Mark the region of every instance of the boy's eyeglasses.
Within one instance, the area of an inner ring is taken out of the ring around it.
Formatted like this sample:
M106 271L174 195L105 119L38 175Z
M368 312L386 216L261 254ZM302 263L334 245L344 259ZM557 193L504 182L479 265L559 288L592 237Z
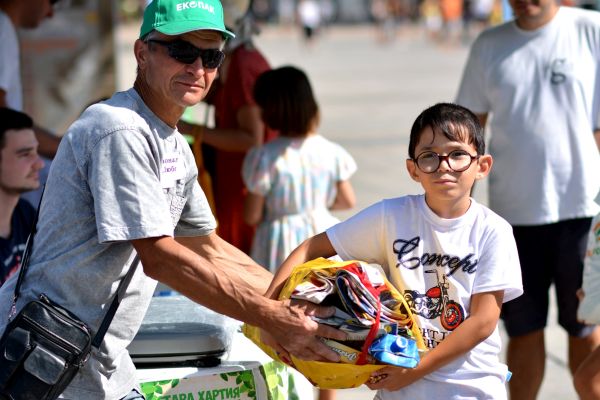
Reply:
M441 163L444 159L446 161L450 169L455 172L461 172L467 170L475 159L479 159L479 155L475 156L470 155L469 153L463 150L455 150L446 155L441 155L431 151L427 151L420 154L413 160L421 171L428 174L434 173L438 170Z
M151 43L155 43L160 45L166 47L169 56L179 62L186 64L192 64L199 58L201 58L203 67L210 69L218 68L224 60L225 56L224 52L219 49L209 48L211 49L201 49L183 40L166 41L155 39L148 39L147 42Z

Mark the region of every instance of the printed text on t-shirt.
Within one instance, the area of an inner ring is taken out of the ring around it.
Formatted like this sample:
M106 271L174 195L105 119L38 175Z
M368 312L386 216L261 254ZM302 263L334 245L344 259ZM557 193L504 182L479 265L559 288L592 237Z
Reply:
M469 254L462 258L454 255L435 253L423 253L420 257L416 256L411 256L413 251L418 248L421 238L418 236L408 240L402 239L395 240L393 244L393 250L397 255L398 262L395 267L401 267L412 270L422 266L429 266L434 265L440 267L447 267L448 271L446 275L450 276L460 269L464 272L471 274L477 270L478 259L473 259L474 254Z

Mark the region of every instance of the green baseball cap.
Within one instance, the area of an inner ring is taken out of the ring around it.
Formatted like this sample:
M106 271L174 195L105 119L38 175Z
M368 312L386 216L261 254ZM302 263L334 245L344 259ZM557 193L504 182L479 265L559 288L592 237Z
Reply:
M235 37L234 34L226 29L224 23L223 7L219 0L203 0L199 1L173 0L153 0L147 6L144 12L143 21L140 31L140 39L154 29L166 35L178 35L189 32L199 30L212 30L221 32L226 39Z

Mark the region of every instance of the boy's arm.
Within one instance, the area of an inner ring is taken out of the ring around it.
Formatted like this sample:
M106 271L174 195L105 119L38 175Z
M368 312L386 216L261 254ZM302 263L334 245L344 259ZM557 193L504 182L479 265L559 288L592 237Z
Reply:
M471 296L471 314L462 324L433 349L426 354L415 369L409 369L394 367L387 367L375 372L373 378L382 379L375 383L366 385L372 390L385 389L392 391L405 387L447 364L462 355L470 351L477 345L491 335L498 324L503 296L503 290L476 294Z
M291 253L278 269L273 279L269 288L265 295L273 299L277 299L281 290L294 267L319 257L327 258L336 254L336 252L327 236L325 231L306 240L295 249Z

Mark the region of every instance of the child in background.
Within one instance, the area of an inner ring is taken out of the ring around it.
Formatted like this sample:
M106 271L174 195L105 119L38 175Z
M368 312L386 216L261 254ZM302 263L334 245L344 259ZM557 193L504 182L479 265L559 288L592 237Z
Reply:
M381 265L394 285L401 289L418 321L429 350L414 370L389 366L375 372L367 385L378 392L375 398L380 400L483 399L506 399L507 368L499 359L501 345L498 323L502 303L522 295L522 288L519 259L511 227L506 221L470 197L474 182L487 176L492 166L492 157L486 154L482 128L476 116L468 110L458 105L443 103L428 108L419 115L411 130L407 168L411 178L421 184L425 193L383 200L304 242L283 263L266 294L276 298L294 266L319 257L329 257L337 254L344 260L356 259Z
M584 262L583 282L578 313L579 318L584 322L590 324L600 324L600 305L598 291L600 288L600 213L592 221L588 239L588 244ZM574 376L574 385L581 400L600 400L600 347L598 347L581 363Z
M258 225L251 249L251 256L257 263L266 267L273 272L301 242L338 222L329 211L351 208L355 205L354 191L348 179L356 170L356 163L347 151L317 133L319 121L319 110L307 77L302 71L293 67L283 67L262 73L255 83L254 94L255 100L261 109L263 121L267 127L279 131L280 137L260 147L253 148L245 158L242 171L243 179L248 191L245 202L244 217L247 224ZM319 390L319 400L333 400L336 395L334 390Z
M244 159L242 173L244 182L249 192L245 204L244 214L246 223L258 226L251 250L251 256L257 263L266 267L273 272L301 242L338 222L329 211L352 208L355 204L354 192L349 179L356 170L355 162L349 153L340 146L318 134L319 112L308 78L302 71L293 67L284 67L262 73L257 80L254 90L255 100L261 109L263 122L270 128L279 131L280 137L260 147L253 148Z

